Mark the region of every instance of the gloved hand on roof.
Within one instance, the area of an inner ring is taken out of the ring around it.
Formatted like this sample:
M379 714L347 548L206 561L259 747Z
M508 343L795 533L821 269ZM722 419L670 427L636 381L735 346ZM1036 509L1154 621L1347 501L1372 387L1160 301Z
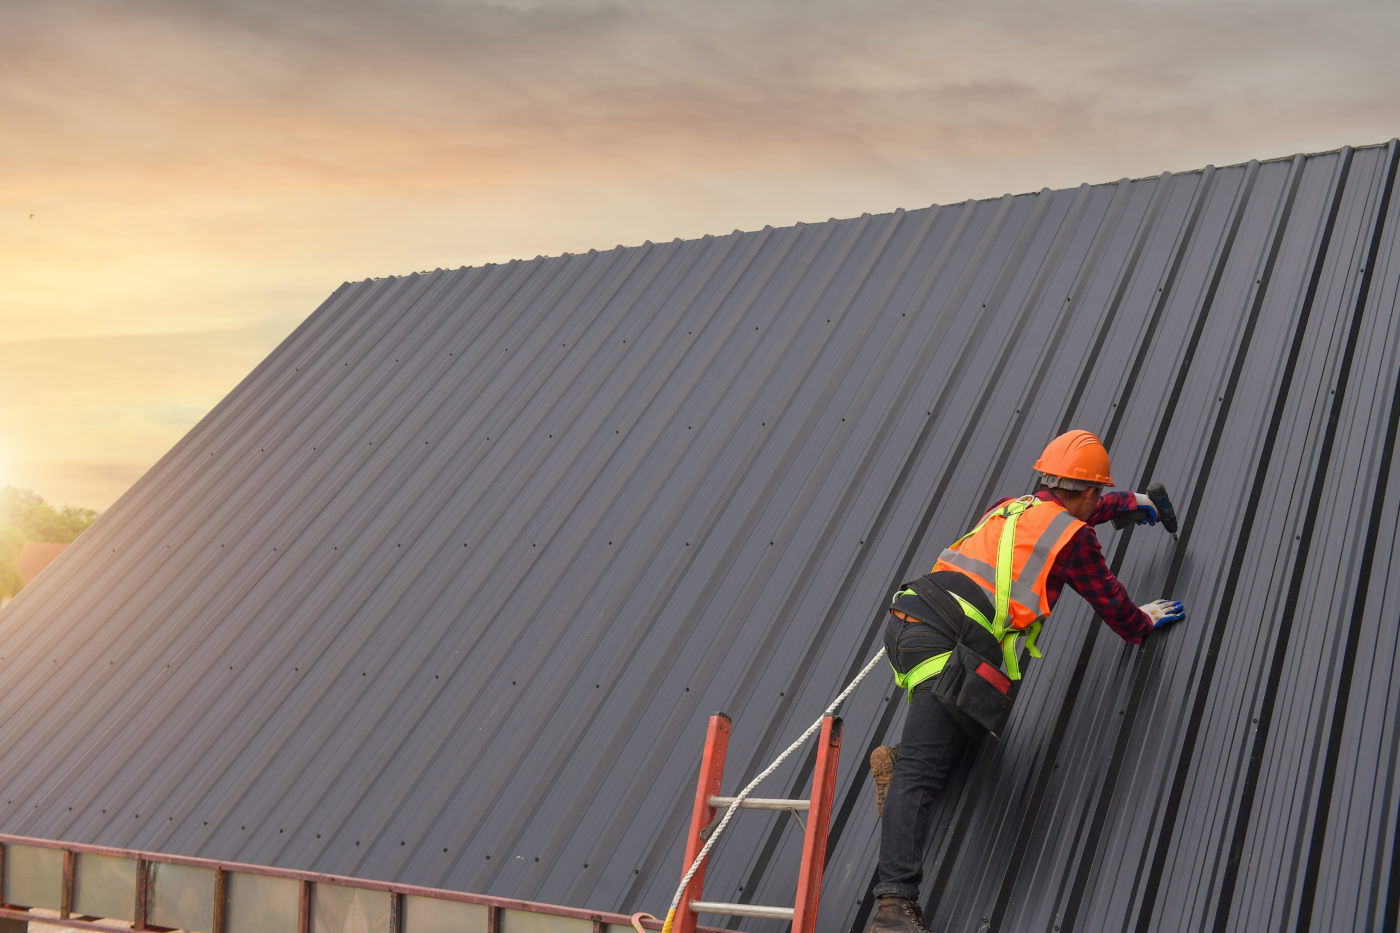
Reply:
M1151 618L1154 631L1167 625L1184 619L1184 605L1179 601L1160 599L1138 607Z

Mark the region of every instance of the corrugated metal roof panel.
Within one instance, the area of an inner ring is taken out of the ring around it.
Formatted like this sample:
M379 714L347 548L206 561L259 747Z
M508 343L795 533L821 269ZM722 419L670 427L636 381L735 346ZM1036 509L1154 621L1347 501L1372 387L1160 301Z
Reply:
M1135 649L1110 637L1077 599L1063 601L1001 745L985 744L940 808L927 877L933 929L1241 929L1394 925L1397 820L1392 556L1400 499L1393 453L1400 409L1396 144L846 220L345 285L0 616L0 740L7 748L0 827L14 833L371 877L609 910L664 909L675 886L706 714L722 708L736 718L729 783L757 774L877 650L874 619L895 583L919 572L995 497L1027 488L1030 464L1049 435L1079 425L1106 438L1120 485L1166 480L1185 518L1179 543L1155 531L1101 532L1111 566L1143 601L1166 593L1187 602L1189 622ZM864 753L896 735L903 708L883 675L851 697L823 902L824 929L858 929L867 915L877 833ZM791 898L801 837L791 827L752 816L735 824L707 878L712 897L778 904ZM813 758L797 755L771 780L771 796L801 794Z

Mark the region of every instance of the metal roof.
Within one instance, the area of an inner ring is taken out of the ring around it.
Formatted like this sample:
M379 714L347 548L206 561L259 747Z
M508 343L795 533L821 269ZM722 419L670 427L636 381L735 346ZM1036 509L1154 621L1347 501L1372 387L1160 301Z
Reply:
M1124 645L1069 594L1047 628L1003 742L986 744L941 804L927 878L933 930L1393 928L1400 913L1395 550L1400 488L1393 456L1400 413L1396 143L823 223L345 284L0 615L0 832L337 873L607 910L663 912L675 887L707 713L723 709L736 720L727 773L736 789L787 745L877 649L875 621L894 585L920 572L991 500L1029 488L1029 465L1049 436L1074 425L1104 436L1122 486L1165 481L1184 516L1179 543L1155 529L1099 532L1111 564L1135 596L1182 598L1189 619L1139 648ZM823 897L823 929L859 929L875 862L876 822L864 753L896 736L904 711L881 674L845 705L845 749ZM801 841L797 828L752 814L736 820L708 872L706 899L790 903ZM812 755L793 756L763 795L800 795Z

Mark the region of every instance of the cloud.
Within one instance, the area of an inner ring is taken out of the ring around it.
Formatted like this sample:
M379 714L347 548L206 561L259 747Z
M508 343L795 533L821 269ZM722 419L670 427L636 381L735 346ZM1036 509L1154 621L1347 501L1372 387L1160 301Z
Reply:
M466 207L469 227L528 212L547 231L558 190L594 192L596 212L626 191L648 189L647 197L701 183L714 193L780 182L804 194L835 175L847 189L899 187L906 205L1000 193L981 177L1030 177L1049 160L1081 165L1078 176L1043 178L1050 185L1192 166L1170 155L1186 140L1220 144L1210 162L1377 140L1399 116L1382 37L1395 34L1400 14L1389 6L1351 1L1316 11L1305 5L1255 2L1121 4L1108 11L1068 1L968 5L873 2L570 2L149 0L120 4L53 0L0 9L0 116L22 142L0 150L0 208L63 222L72 255L98 258L124 240L180 244L188 257L165 268L208 269L207 256L282 256L298 237L339 239L345 215L444 225L433 206ZM15 249L18 232L0 219L0 247ZM749 216L747 195L734 199L734 220ZM775 212L764 222L788 223L796 217ZM118 216L128 236L112 236Z
M94 7L61 1L6 14L25 20L29 54L3 70L0 98L29 119L26 135L47 149L49 170L26 184L109 193L114 179L144 194L155 179L173 188L249 197L260 191L391 193L411 197L497 185L525 189L549 175L637 177L636 169L746 173L775 158L829 166L871 165L959 158L1031 136L1094 159L1100 128L1118 124L1124 132L1201 117L1209 130L1228 99L1244 97L1254 105L1232 111L1248 129L1324 94L1312 77L1280 82L1276 70L1306 64L1309 75L1346 73L1356 96L1391 110L1384 58L1350 54L1360 42L1374 45L1375 23L1331 7L1323 14L1256 3L1123 5L1106 15L1072 3L991 5L685 2L476 3L422 0L400 3L147 2L123 6L124 16L76 15ZM1362 7L1394 26L1397 14Z
M399 241L458 263L514 250L517 241L467 243L516 224L534 231L524 254L597 246L549 231L575 225L556 208L592 211L605 244L710 229L770 223L1077 183L1385 138L1400 115L1383 43L1400 22L1391 6L1351 1L1326 8L1260 2L1120 4L1108 11L1068 1L957 5L888 0L867 2L571 2L144 0L121 4L54 0L0 7L0 116L16 142L0 149L0 258L37 295L48 255L122 282L218 280L265 273L358 276L354 266L376 241L386 263ZM656 205L652 220L612 233L612 204L634 197ZM465 231L455 258L442 242L425 250L423 231ZM774 209L757 214L753 190L767 191ZM281 271L295 255L301 273Z
M1143 0L1106 6L1069 0L953 4L920 0L192 0L47 0L0 5L0 301L0 334L12 339L183 331L287 333L342 280L880 211L1198 167L1387 140L1400 122L1389 44L1400 31L1400 5L1373 0L1317 5L1303 0ZM105 425L128 424L153 460L183 418L212 403L274 343L217 356L208 344L151 343L53 351L65 385L34 392L25 442L111 463L95 444L79 455L64 436L114 437ZM24 371L26 350L0 345L0 382L7 362ZM202 361L207 378L176 360L177 351Z

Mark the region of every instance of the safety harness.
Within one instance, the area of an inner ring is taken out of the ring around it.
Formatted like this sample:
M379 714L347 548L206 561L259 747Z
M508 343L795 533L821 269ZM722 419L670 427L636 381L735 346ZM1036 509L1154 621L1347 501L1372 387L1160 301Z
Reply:
M1026 636L1025 644L1031 656L1038 659L1042 656L1036 644L1043 622L1038 618L1025 630L1008 629L1009 606L1013 582L1013 564L1016 524L1020 515L1042 501L1032 496L1024 496L991 510L978 525L959 538L945 553L945 557L967 538L979 532L992 517L1001 516L1006 519L999 537L995 575L994 618L990 621L978 608L958 594L939 589L955 599L965 617L982 626L1000 643L1007 675L1012 682L1021 679L1019 664L1019 641L1022 635ZM917 664L904 674L894 670L896 685L905 691L911 703L914 688L942 672L953 652L947 651L933 656ZM919 595L935 605L946 602L932 593L926 580L918 580L907 584L896 596Z

